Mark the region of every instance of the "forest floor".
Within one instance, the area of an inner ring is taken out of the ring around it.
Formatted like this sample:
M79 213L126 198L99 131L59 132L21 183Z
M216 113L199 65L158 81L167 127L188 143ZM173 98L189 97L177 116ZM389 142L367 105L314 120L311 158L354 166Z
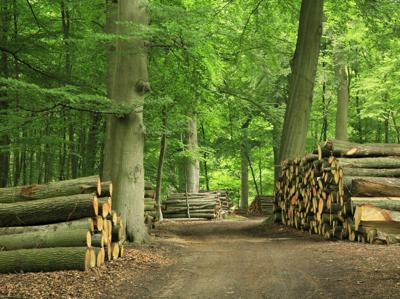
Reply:
M0 275L0 294L7 295L11 298L146 298L332 298L398 298L400 289L400 248L396 246L373 245L336 241L324 241L318 236L313 236L285 227L263 223L261 217L237 221L199 222L184 222L166 221L156 229L151 243L142 248L128 248L126 257L110 264L105 268L84 273L73 271L50 273Z

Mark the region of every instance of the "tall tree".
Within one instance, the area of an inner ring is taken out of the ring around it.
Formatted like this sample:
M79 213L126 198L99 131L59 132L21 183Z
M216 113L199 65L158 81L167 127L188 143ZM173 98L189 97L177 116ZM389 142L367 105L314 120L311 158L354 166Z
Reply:
M344 54L339 49L335 56L335 70L337 81L337 101L336 120L336 124L335 139L347 141L348 137L347 131L348 121L348 113L349 91L348 76L347 72L346 63L344 58Z
M280 149L280 160L291 158L295 156L304 154L308 127L312 103L314 84L318 61L322 31L323 0L303 0L301 6L298 35L296 48L292 63L292 72L289 87L289 97L287 103L287 108L285 116Z
M186 186L186 191L189 193L199 193L200 168L198 157L198 141L197 122L197 118L195 114L194 114L189 117L188 124L186 135L186 143L189 154L185 160Z
M115 187L114 195L116 211L122 214L126 227L127 239L139 243L143 242L146 237L144 222L144 172L143 159L144 137L143 112L142 104L145 92L149 90L148 82L147 53L144 39L136 31L149 23L147 2L140 0L113 0L108 11L108 31L117 35L123 35L125 38L117 38L114 42L114 46L110 49L109 72L108 86L110 99L117 104L127 105L133 111L123 117L111 117L108 129L107 148L105 155L106 166L105 174L110 176Z

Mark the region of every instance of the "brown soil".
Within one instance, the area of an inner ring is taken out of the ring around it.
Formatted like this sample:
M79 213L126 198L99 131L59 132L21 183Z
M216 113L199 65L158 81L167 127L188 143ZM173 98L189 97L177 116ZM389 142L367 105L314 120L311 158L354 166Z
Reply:
M140 250L130 249L126 258L96 272L81 273L77 272L61 272L46 274L24 274L0 275L0 294L19 295L23 297L104 298L349 298L398 298L400 289L400 248L396 246L373 245L345 242L328 242L321 239L286 227L262 224L260 218L246 221L200 222L165 222L157 228L153 242Z

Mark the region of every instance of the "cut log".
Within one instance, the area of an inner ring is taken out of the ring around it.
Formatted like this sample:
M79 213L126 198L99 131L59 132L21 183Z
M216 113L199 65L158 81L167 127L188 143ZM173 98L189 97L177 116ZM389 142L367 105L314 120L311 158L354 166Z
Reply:
M379 208L396 211L400 211L400 197L351 197L351 202L353 210L354 209L358 206L363 205L371 205Z
M344 170L345 175L351 175L346 172L352 171L356 172L358 170L351 170L351 168L385 169L400 169L400 157L376 157L374 158L340 158L334 162L336 165L341 166ZM373 176L372 174L367 176Z
M111 243L112 260L117 260L119 258L120 254L120 247L118 242L113 242L115 243Z
M94 223L92 218L83 218L85 219L80 219L68 222L64 222L47 225L35 226L8 227L0 227L0 236L4 235L23 234L33 232L53 232L67 230L85 229L88 231L94 232Z
M365 223L366 222L382 222L393 223L394 226L400 225L400 212L387 210L379 208L369 205L360 205L362 206L357 206L355 211L354 218L355 230L359 230L358 229L361 222Z
M0 250L15 250L20 249L43 248L66 247L91 247L91 233L86 229L71 229L67 228L67 229L52 231L39 231L20 234L8 235L0 236Z
M54 182L41 185L32 185L8 188L0 188L0 203L12 203L24 201L42 199L54 197L68 196L85 193L96 193L98 188L98 176L90 176L92 177L87 177L64 181Z
M381 144L377 143L361 144L353 143L345 141L335 140L328 140L320 144L323 156L326 157L333 155L339 157L345 156L350 157L370 157L393 156L400 156L400 144Z
M97 197L93 194L81 194L77 195L67 196L39 200L6 204L0 204L0 226L4 227L49 224L59 222L63 222L88 217L95 217L98 213L98 206Z
M364 168L351 168L343 167L343 171L346 176L358 176L363 177L367 176L376 177L394 177L399 178L400 176L400 168L396 169L384 169Z
M400 179L398 178L359 177L344 177L344 183L350 194L354 197L400 197Z
M96 266L96 259L94 251L92 249L84 247L70 247L64 248L60 248L23 249L19 250L7 251L0 251L0 273L31 272L45 272L67 270L80 270L84 271Z

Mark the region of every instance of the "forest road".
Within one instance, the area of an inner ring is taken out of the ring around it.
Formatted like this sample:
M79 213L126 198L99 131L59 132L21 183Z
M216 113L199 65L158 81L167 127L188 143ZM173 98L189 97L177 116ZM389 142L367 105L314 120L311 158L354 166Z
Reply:
M173 264L153 271L148 279L135 287L127 298L301 298L398 298L400 287L393 271L400 275L400 268L395 266L395 260L399 255L393 257L393 250L384 246L343 242L330 242L322 240L319 236L312 236L283 226L262 224L262 219L254 220L210 222L166 222L157 228L155 243L168 251L168 256L176 259Z

